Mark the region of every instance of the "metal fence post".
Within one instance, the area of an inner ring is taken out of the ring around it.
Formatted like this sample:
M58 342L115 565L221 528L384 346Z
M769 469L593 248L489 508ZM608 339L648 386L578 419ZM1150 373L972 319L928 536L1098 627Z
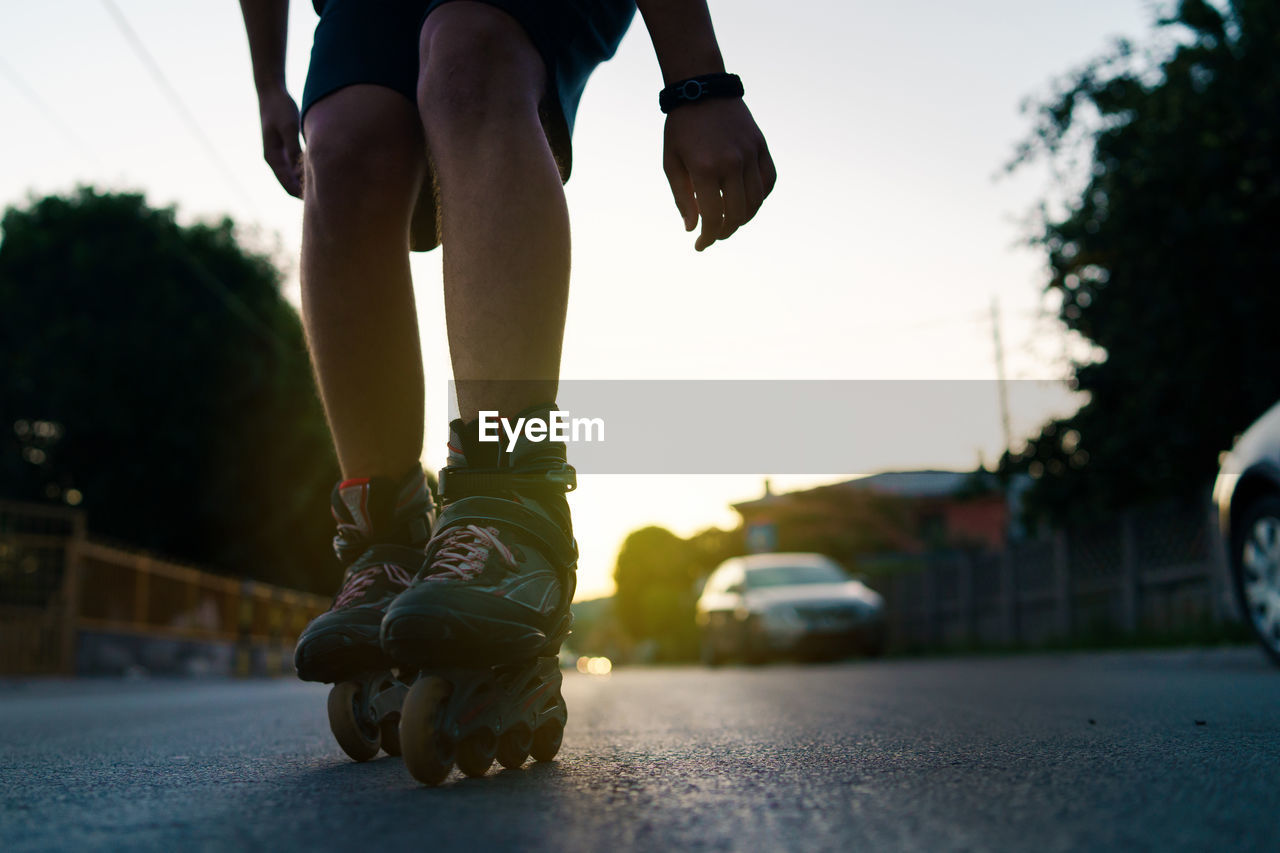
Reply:
M890 645L895 648L906 647L910 645L909 641L906 637L905 600L904 588L905 584L903 571L896 571L891 576L891 587L892 591L890 621Z
M134 567L135 574L134 593L135 594L133 620L135 625L141 626L147 624L149 609L149 585L151 569L151 559L144 555L139 558Z
M970 646L976 643L976 626L977 622L976 605L974 590L974 556L970 553L963 553L961 557L958 568L958 615L961 621L961 632L965 643Z
M1135 524L1132 511L1126 510L1120 516L1121 547L1120 605L1121 613L1121 629L1128 634L1134 634L1138 631L1139 619L1140 574L1139 570Z
M62 590L63 607L58 670L64 675L74 675L77 669L76 650L78 625L80 614L80 597L83 545L86 534L86 520L83 512L77 512L72 518L71 532L64 545L64 574Z
M936 644L938 613L938 600L936 586L936 568L934 560L929 559L925 561L925 566L922 572L922 583L923 627L921 639L923 646L933 648Z
M283 667L283 643L285 598L286 594L283 590L273 587L271 591L270 603L268 613L269 617L267 651L266 674L272 677L280 675Z
M1000 565L1001 625L1004 641L1009 645L1017 644L1018 638L1016 567L1011 544L1007 542L1001 552Z
M245 580L240 583L237 613L237 634L234 670L236 677L249 677L252 673L252 644L251 635L254 613L253 593L252 582Z
M1055 606L1058 625L1062 640L1070 639L1072 633L1070 567L1067 534L1063 528L1055 531L1053 554Z

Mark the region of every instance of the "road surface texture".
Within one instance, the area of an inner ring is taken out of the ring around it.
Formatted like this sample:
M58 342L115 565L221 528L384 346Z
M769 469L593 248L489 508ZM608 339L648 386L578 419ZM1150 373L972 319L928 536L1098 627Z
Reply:
M0 684L0 851L108 849L340 849L378 853L424 849L621 850L1082 850L1280 850L1280 678L1253 648L1213 651L1050 655L721 669L624 669L607 676L565 675L571 723L558 761L470 780L456 774L439 790L418 787L397 758L356 765L342 755L327 730L324 687L289 681L28 682Z

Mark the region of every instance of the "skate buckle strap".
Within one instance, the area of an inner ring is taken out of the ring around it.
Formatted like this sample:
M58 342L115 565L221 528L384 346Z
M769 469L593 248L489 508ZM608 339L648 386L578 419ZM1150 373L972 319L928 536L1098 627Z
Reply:
M484 496L476 496L455 501L442 512L436 530L436 535L428 545L426 554L428 564L434 559L435 551L445 542L443 534L453 528L474 525L485 527L492 525L517 529L537 540L554 555L554 560L571 572L578 559L576 543L555 523L524 505L500 498Z
M439 472L439 490L442 497L449 500L473 496L488 496L507 491L530 491L547 490L561 492L573 491L577 487L576 470L566 463L555 467L543 469L524 469L446 467Z

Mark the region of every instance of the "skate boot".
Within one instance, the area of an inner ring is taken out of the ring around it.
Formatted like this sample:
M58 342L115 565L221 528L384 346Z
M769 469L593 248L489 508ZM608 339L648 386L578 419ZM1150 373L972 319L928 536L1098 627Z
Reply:
M423 566L410 587L391 604L382 625L382 646L401 667L418 672L403 708L400 731L406 765L418 781L438 785L456 764L468 776L484 775L495 758L507 768L519 767L529 755L546 762L556 755L566 719L557 654L571 624L569 605L574 592L577 555L565 493L577 485L562 442L531 441L522 434L509 453L503 443L480 442L476 423L452 422L449 463L439 477L443 508ZM542 405L517 416L546 419L554 407Z
M342 584L330 609L313 620L302 632L295 651L295 667L302 680L335 683L327 702L331 728L342 749L357 762L372 759L381 748L390 754L399 754L398 724L400 705L408 689L392 670L392 664L380 647L379 627L389 602L409 585L413 573L420 567L434 519L434 499L429 483L417 465L398 484L382 478L349 480L335 486L331 505L338 529L334 541L335 554L345 569Z

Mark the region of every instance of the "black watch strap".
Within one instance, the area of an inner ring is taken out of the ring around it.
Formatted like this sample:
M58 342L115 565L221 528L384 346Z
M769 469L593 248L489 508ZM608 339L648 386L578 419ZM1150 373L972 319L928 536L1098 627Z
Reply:
M737 74L715 73L690 78L676 82L664 88L659 95L659 105L662 112L667 113L679 106L709 98L741 98L744 94L743 84Z

